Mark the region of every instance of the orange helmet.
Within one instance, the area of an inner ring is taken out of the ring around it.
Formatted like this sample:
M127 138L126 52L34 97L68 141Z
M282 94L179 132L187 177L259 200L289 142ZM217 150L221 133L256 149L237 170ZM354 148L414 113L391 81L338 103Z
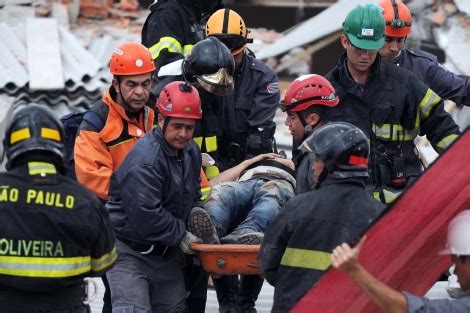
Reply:
M281 110L284 111L298 112L303 111L313 105L320 105L329 107L333 107L338 104L339 100L335 93L335 89L327 79L319 75L313 74L301 76L292 82L287 89L284 99L281 103Z
M173 117L191 119L202 119L202 112L200 98L197 89L182 81L174 81L165 86L160 93L157 103L157 108L160 114L166 117Z
M128 42L121 45L113 51L109 65L111 74L118 76L124 75L136 75L150 73L156 69L150 53L148 49L140 43L132 42Z
M211 15L206 24L205 35L206 37L215 36L231 50L232 55L237 55L245 49L247 43L252 41L247 38L249 32L246 27L245 23L238 13L229 9L220 9Z
M379 4L383 11L384 18L386 23L386 35L393 37L405 37L409 35L411 31L412 21L412 17L410 11L406 5L400 0L382 0Z

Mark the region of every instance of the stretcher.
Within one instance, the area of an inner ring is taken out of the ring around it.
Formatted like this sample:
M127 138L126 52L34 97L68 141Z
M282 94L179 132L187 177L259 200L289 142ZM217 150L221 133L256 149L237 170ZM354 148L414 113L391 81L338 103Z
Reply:
M257 255L261 245L236 245L228 244L224 245L206 244L192 244L191 248L196 251L206 272L218 275L257 275L261 273L257 262Z
M449 267L451 262L449 256L439 256L438 252L445 247L447 226L452 218L461 211L470 208L470 154L467 149L470 145L470 131L467 131L406 191L366 233L367 237L359 257L361 264L373 275L393 288L399 290L405 290L417 295L424 295ZM339 312L358 313L380 312L367 295L344 273L331 268L320 280L294 307L293 312L308 312L335 313Z

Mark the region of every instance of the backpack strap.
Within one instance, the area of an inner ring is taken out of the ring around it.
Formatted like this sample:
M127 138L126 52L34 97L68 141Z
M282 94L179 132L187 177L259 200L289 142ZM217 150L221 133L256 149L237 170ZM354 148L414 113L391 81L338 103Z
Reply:
M101 116L96 112L89 110L90 111L86 111L83 116L83 120L84 120L94 127L98 132L101 131L104 127L105 126L105 122Z

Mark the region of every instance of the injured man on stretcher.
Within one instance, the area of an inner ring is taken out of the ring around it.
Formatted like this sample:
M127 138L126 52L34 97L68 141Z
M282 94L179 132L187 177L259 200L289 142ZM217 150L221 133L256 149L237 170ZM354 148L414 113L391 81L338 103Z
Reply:
M276 154L268 153L244 161L237 166L221 173L210 181L212 188L203 208L193 208L190 214L188 222L188 230L203 240L204 243L215 244L243 244L254 245L262 243L265 229L278 213L283 204L295 195L295 185L294 162Z

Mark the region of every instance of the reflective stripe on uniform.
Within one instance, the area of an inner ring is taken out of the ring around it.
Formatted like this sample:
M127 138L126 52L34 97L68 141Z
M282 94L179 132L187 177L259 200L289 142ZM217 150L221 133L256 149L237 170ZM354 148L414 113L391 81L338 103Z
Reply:
M419 134L415 130L411 130L405 129L402 125L398 124L384 124L380 126L375 124L374 123L372 127L376 137L383 139L394 141L411 141Z
M110 252L105 254L99 258L95 259L91 257L91 270L95 272L99 272L113 264L117 259L118 256L116 244Z
M56 174L57 172L56 168L53 164L44 162L28 162L28 169L29 175L49 174Z
M196 143L198 146L200 150L202 146L202 139L204 138L200 137L194 137L193 139Z
M205 168L205 174L207 178L207 179L211 179L219 175L220 173L220 171L218 167L214 165L206 167Z
M212 136L210 137L206 137L205 140L205 144L206 152L213 152L217 150L217 138L216 136Z
M183 48L183 54L184 56L188 56L192 50L193 46L194 45L185 45Z
M0 274L15 276L32 277L50 277L48 278L57 277L55 278L64 277L75 276L89 272L91 267L90 256L65 258L36 257L0 256Z
M281 261L281 265L293 267L305 268L309 269L325 271L331 264L331 253L321 251L301 249L287 247L285 251Z
M175 38L171 37L163 37L161 38L160 38L159 42L149 48L153 60L157 59L160 53L163 49L168 49L168 52L174 53L178 53L183 54L183 49L181 45Z
M392 203L400 196L401 192L394 192L384 189L382 191L384 196L385 204L389 204ZM373 194L373 196L376 200L381 201L380 192L376 191L374 191Z
M53 257L38 257L4 256L0 256L0 274L15 276L30 277L34 277L55 278L75 276L88 273L91 270L95 272L103 270L113 264L117 258L117 250L115 246L112 251L97 259L93 259L89 256L84 256L64 258Z
M434 106L440 102L441 98L435 93L430 89L428 87L428 89L424 97L421 102L420 101L419 107L421 114L421 120L422 120L426 119L429 115Z
M445 149L459 137L460 136L456 134L453 134L449 135L440 140L437 145L438 148L443 150Z
M204 201L205 200L206 200L211 190L211 187L203 187L205 188L201 188L201 193L202 195L200 199Z

